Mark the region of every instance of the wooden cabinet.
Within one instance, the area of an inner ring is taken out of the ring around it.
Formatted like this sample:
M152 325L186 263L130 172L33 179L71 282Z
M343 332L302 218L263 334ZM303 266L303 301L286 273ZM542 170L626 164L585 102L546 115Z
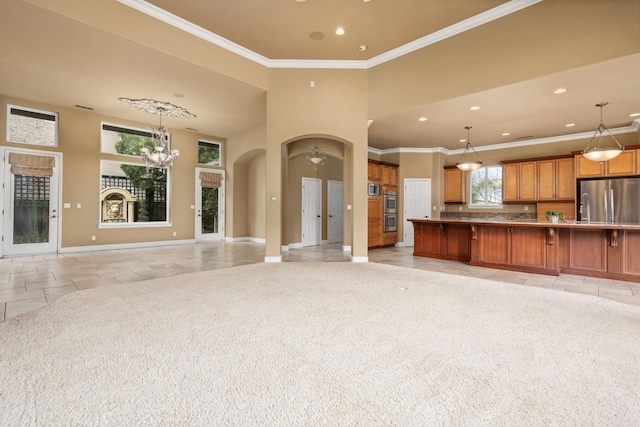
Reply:
M444 176L445 192L444 203L465 203L465 185L466 181L464 172L459 169L455 166L448 166L444 168Z
M538 190L537 201L558 201L575 200L575 194L574 159L572 157L557 159L550 159L537 161L537 176L538 182L537 186Z
M503 203L529 203L555 201L571 201L575 199L574 157L569 157L537 159L518 161L503 162Z
M381 164L377 162L373 161L369 161L368 164L368 181L379 182L381 181Z
M524 162L503 164L503 202L535 202L537 199L537 163L534 161L528 161Z
M499 225L495 226L487 225L477 226L476 238L472 240L472 252L471 265L482 266L510 270L546 274L557 275L559 270L558 255L558 246L551 243L547 236L549 228L522 227Z
M605 172L606 176L627 176L636 174L636 150L627 150L624 151L616 157L606 162L605 163Z
M397 188L398 181L397 174L397 166L393 165L386 164L382 164L381 167L382 185L386 187L393 187Z
M564 249L560 260L562 272L582 275L640 282L640 264L637 260L637 255L640 250L640 231L636 230L602 229L575 229L562 230L561 237L561 244Z
M601 177L608 176L627 176L634 175L640 172L638 161L638 154L636 149L629 149L624 151L616 157L610 160L603 162L590 161L580 154L576 154L575 158L576 166L576 174L577 178Z
M379 247L382 234L382 202L380 197L370 197L368 200L368 247Z
M414 256L423 256L441 259L456 260L466 262L470 260L470 229L469 225L416 222L414 224Z
M373 160L369 160L368 165L368 181L381 183L381 192L379 197L369 197L368 202L368 247L371 248L394 245L397 241L397 232L383 232L384 228L383 219L383 191L397 191L397 185L398 181L397 174L397 170L398 166L390 163L381 162Z

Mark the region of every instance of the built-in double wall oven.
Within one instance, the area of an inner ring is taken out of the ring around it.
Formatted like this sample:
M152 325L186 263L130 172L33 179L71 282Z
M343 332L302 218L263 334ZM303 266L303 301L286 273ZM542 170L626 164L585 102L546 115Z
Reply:
M397 229L397 192L393 191L386 191L386 189L383 193L383 232L395 232Z

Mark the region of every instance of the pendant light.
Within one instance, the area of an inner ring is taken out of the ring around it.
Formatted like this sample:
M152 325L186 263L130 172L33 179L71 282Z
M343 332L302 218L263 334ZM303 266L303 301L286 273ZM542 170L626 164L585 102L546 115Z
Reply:
M471 145L470 140L470 132L471 126L466 126L468 136L467 137L467 143L461 158L459 162L456 164L457 168L463 171L472 171L477 169L482 166L482 161L475 150ZM474 151L473 152L478 160L467 160L467 156L470 151Z
M601 108L600 109L600 123L589 143L582 153L584 157L590 160L600 162L612 159L623 152L624 148L610 132L603 123L603 107L609 103L607 102L602 102L594 106ZM601 141L605 130L617 145L615 146L605 147L601 147ZM594 141L597 136L597 144L591 148L591 145Z

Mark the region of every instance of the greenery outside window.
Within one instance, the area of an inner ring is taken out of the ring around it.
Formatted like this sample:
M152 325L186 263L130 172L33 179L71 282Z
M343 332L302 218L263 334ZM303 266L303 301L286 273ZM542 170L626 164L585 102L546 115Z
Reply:
M58 114L53 112L31 109L8 104L7 117L7 142L20 143L50 147L56 147L58 144Z
M490 167L483 167L470 172L470 193L471 197L469 207L502 207L502 166L492 166Z
M140 157L140 149L146 147L153 151L154 147L153 134L148 130L144 130L136 128L123 127L106 123L102 123L101 130L101 152L103 153L124 155L136 157Z
M221 166L221 144L213 142L200 140L198 142L198 163L200 164L214 166Z

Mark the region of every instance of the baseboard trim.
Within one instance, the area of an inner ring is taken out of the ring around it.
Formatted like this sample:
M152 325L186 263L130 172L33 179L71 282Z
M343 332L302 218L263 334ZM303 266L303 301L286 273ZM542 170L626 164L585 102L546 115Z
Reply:
M266 263L277 263L282 262L282 255L274 257L272 256L265 256L264 261Z
M350 256L351 260L351 262L356 263L368 263L369 261L368 257L367 256L363 257L358 257Z
M60 254L69 253L88 252L112 250L127 249L144 248L166 246L190 244L197 243L195 239L189 239L185 240L180 240L160 241L146 242L126 243L99 245L95 245L74 247L66 247L58 249Z
M342 248L343 252L351 252L352 247L350 246L344 246L344 244Z
M265 244L266 242L267 241L263 238L249 237L226 237L223 241L230 242L249 242Z

